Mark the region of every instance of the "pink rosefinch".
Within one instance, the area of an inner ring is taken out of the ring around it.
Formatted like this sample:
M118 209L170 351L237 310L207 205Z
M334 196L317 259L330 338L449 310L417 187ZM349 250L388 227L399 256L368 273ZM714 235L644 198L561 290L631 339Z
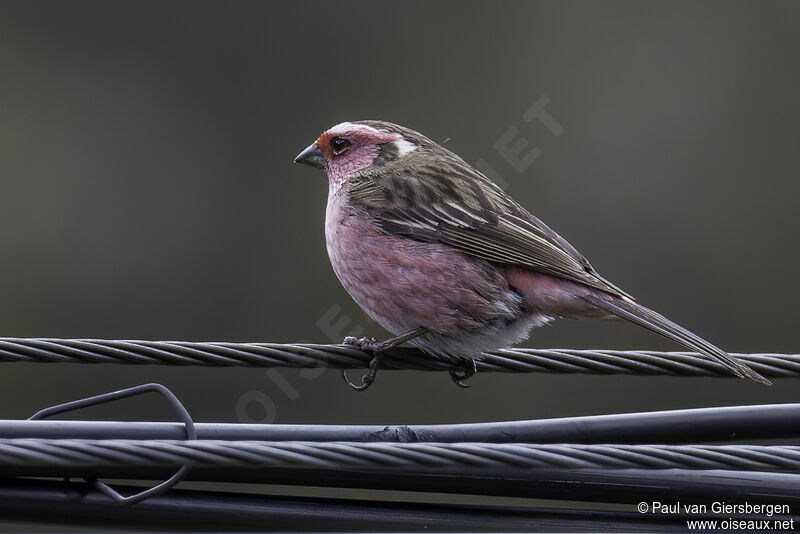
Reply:
M328 254L336 275L354 300L377 322L396 337L378 344L372 339L346 338L345 343L355 344L375 355L368 371L358 389L365 389L374 381L381 352L407 341L430 355L456 363L463 371L450 373L458 385L474 373L474 361L487 351L511 346L527 338L531 329L557 318L583 318L624 319L656 332L725 366L735 375L770 385L767 379L715 346L655 312L633 301L632 297L599 275L574 247L511 198L494 183L455 154L414 131L385 121L344 122L324 132L294 160L324 170L330 182L325 227Z

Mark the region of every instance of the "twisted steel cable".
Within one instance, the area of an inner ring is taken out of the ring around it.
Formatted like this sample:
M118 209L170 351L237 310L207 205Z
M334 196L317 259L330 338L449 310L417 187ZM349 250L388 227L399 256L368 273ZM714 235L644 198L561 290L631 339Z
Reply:
M326 367L341 369L366 368L373 355L352 346L345 345L158 341L31 338L0 338L0 362L156 364L161 365L275 367L309 368ZM684 352L553 349L507 349L489 353L476 365L479 372L518 372L708 376L732 376L723 366L696 353ZM800 354L757 354L730 353L764 376L773 378L800 377ZM432 371L453 370L452 363L431 357L414 348L401 347L386 352L380 368L391 370L403 369Z
M0 444L0 472L4 468L34 467L88 469L144 467L190 466L210 468L263 467L341 469L387 468L401 470L414 467L429 469L460 467L485 468L647 469L664 469L762 471L800 472L800 446L707 445L613 445L488 443L284 442L197 440L192 441L154 440L1 439Z

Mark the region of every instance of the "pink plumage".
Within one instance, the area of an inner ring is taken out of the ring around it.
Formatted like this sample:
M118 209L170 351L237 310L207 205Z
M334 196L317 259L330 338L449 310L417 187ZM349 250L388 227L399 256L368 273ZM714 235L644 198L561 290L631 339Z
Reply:
M324 169L329 180L329 192L325 226L327 248L334 271L349 294L378 323L398 337L383 343L360 339L356 344L376 354L361 390L374 380L380 352L407 340L434 357L465 363L478 359L487 351L511 346L527 338L531 329L556 318L621 318L657 332L728 367L732 373L764 383L770 383L753 370L715 346L642 305L600 275L576 249L461 158L413 130L382 121L343 122L326 131L294 160Z

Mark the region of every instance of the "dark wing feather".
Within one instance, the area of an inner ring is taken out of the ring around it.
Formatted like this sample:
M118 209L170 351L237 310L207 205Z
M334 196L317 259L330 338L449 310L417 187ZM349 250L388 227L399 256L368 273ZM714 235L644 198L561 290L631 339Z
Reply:
M363 210L386 232L428 242L440 242L457 248L468 254L494 263L518 266L577 282L620 296L631 297L597 274L587 260L565 240L518 204L495 184L456 155L437 145L431 143L394 162L390 166L366 168L348 181L352 208Z

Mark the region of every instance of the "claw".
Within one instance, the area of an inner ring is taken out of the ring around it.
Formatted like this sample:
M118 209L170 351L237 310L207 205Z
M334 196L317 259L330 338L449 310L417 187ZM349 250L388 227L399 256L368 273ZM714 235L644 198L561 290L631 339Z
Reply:
M470 364L466 364L460 371L455 369L449 372L451 379L458 387L465 388L471 388L470 384L465 383L465 381L473 376L477 373L477 366L475 360L473 359Z
M357 391L363 391L370 387L370 385L374 382L374 378L371 378L368 373L362 376L362 384L358 385L348 379L345 368L341 370L341 375L344 381L352 388Z
M376 354L370 362L368 373L362 377L362 384L359 385L355 384L349 380L346 374L346 370L342 369L341 373L345 382L357 391L364 391L375 381L380 360L380 355Z
M458 387L465 388L470 388L472 385L465 383L465 380L472 376L466 373L460 374L456 371L450 371L450 375L451 379Z

